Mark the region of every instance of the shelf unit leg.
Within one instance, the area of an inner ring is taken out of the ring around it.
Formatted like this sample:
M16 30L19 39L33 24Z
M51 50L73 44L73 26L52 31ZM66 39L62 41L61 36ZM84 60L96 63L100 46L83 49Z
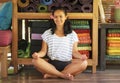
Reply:
M96 73L96 65L93 65L92 68L92 72L93 74Z
M18 73L18 68L16 64L14 67L14 73Z
M7 72L8 68L7 59L7 55L10 50L10 46L9 45L5 47L0 47L0 50L2 50L2 52L0 56L1 70L0 68L1 72L1 77L5 78L6 76L7 78L8 70Z

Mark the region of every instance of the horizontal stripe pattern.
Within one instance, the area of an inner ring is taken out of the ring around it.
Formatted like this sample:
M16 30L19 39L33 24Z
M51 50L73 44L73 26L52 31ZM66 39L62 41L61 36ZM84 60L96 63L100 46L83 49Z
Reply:
M76 33L74 31L70 34L66 35L68 36L60 37L55 34L51 34L51 29L50 29L46 31L42 34L43 41L44 40L48 45L48 56L53 60L68 61L70 61L72 58L72 54L73 44L74 42L78 42L78 38Z

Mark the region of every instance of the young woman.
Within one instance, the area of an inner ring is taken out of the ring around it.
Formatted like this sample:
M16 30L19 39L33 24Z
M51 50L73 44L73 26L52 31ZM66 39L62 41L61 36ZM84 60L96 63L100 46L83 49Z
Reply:
M79 74L85 70L87 66L87 59L86 55L82 55L78 52L77 48L78 40L77 35L71 28L70 22L69 22L67 18L68 18L66 10L62 9L64 8L58 7L60 8L56 8L52 13L52 16L53 22L51 26L51 29L46 30L42 35L43 40L42 45L42 49L38 52L33 53L32 58L33 56L33 61L32 59L33 64L36 68L36 69L44 74L43 78L62 78L66 79L73 80L75 75ZM49 58L49 60L47 61L42 58L43 57L46 55L46 53Z

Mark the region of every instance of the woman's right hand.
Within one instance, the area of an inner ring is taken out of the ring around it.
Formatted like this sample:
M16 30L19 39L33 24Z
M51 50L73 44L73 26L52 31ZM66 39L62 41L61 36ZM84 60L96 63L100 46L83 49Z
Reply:
M39 54L36 52L35 51L32 55L32 56L34 59L38 59L39 58Z

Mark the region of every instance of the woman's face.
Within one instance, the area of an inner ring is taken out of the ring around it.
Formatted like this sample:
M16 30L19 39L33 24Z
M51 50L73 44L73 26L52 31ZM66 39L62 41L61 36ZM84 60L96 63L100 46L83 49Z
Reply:
M67 17L63 11L61 10L56 10L54 13L54 18L53 19L56 25L59 26L63 26L65 21L67 18Z

